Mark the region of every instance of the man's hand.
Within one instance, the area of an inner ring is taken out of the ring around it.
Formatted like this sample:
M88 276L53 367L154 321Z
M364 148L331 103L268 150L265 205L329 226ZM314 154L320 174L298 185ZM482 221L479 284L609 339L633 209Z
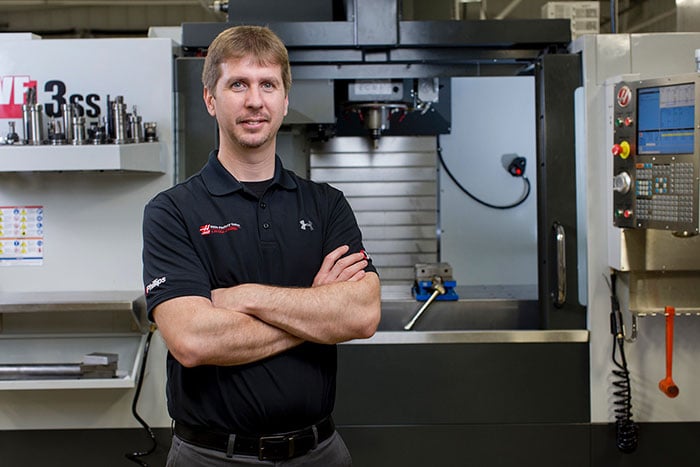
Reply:
M364 268L369 265L364 252L359 252L343 257L349 251L349 246L343 245L330 252L325 258L321 266L313 281L312 287L338 282L361 280L365 275Z

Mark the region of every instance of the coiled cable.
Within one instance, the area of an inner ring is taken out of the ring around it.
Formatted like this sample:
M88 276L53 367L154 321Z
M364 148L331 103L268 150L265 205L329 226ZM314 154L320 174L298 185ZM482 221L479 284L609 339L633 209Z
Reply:
M525 188L522 196L516 201L510 204L504 205L496 205L483 200L479 198L464 187L451 172L445 162L442 153L442 148L438 138L437 152L439 161L448 176L462 192L478 203L489 208L503 210L511 209L521 205L526 201L530 194L531 190L531 185L529 179L523 174L517 175L522 178L525 184Z
M619 302L617 298L615 285L616 277L613 273L610 280L611 295L611 307L610 322L613 339L612 361L617 368L612 370L614 377L613 383L615 399L613 403L615 416L616 436L616 444L619 450L625 453L631 453L635 451L638 445L639 427L632 419L632 401L630 377L624 348L625 334Z
M157 441L152 429L137 412L137 406L143 383L150 345L152 337L156 328L155 325L151 325L145 342L141 367L139 372L139 376L131 408L134 418L139 422L146 432L151 441L152 445L148 450L140 452L126 453L125 457L131 461L144 467L148 467L147 463L139 458L152 454L157 449Z

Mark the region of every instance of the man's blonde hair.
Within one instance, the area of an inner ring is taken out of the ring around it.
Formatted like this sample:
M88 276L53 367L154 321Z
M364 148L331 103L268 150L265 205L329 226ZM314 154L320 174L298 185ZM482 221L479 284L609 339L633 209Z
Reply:
M267 27L245 25L232 27L223 31L213 40L208 49L204 64L202 75L202 83L208 89L210 93L214 94L216 85L221 75L220 64L229 59L241 59L249 56L253 57L259 66L280 65L285 93L288 95L292 83L291 70L287 49L279 37Z

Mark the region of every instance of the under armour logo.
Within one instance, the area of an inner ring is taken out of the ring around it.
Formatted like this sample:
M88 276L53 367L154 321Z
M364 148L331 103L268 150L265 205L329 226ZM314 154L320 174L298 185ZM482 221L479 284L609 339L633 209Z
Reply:
M313 226L311 221L300 220L299 222L300 224L300 229L303 230L307 230L307 228L312 231L314 230Z

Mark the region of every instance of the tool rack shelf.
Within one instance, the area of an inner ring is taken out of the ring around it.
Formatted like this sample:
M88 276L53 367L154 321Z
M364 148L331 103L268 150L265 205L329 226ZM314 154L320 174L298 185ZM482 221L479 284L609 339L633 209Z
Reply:
M0 146L0 172L101 171L121 171L165 173L161 156L161 144L157 142L145 143L88 145L75 146L71 145L16 145Z
M653 311L633 311L634 315L639 318L652 317L658 317L656 316L664 317L667 315L663 310ZM690 309L687 310L677 309L673 315L680 317L689 317L693 316L696 317L700 317L700 310L694 309L690 310Z
M116 353L120 356L116 378L40 379L0 380L0 390L78 389L131 388L135 386L145 344L148 325L145 315L145 300L140 292L120 291L90 292L0 293L0 364L66 363L79 362L83 355L96 351Z

